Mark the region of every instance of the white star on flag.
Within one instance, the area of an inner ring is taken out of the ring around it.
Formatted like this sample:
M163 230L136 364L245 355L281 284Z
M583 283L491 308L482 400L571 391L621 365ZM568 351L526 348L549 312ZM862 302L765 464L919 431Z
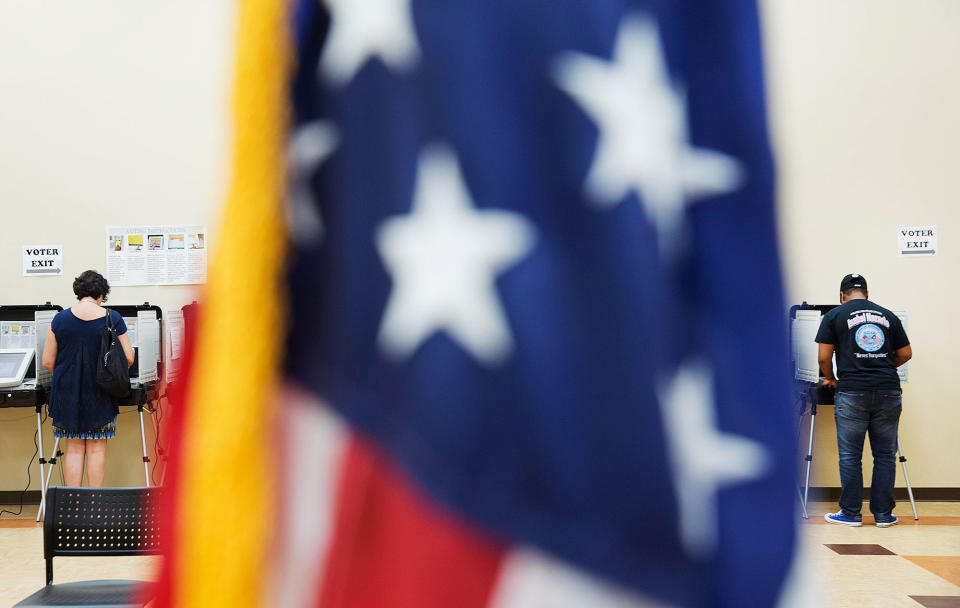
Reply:
M310 181L317 168L336 148L338 141L337 129L331 124L324 121L314 121L303 125L293 132L287 147L288 169L287 199L288 225L292 239L301 246L317 244L323 234L323 223L312 190Z
M680 538L688 554L694 557L707 557L715 550L717 542L717 521L716 494L722 487L745 482L761 477L769 468L769 454L763 445L753 440L720 431L716 426L712 377L708 368L703 363L685 363L665 386L660 386L659 397L662 417L669 448L669 455L680 511Z
M331 26L319 66L320 74L336 85L343 85L350 81L369 59L378 57L390 68L396 71L407 71L418 62L420 55L412 14L411 0L321 0L331 13Z
M410 215L387 218L377 231L376 246L393 280L393 286L380 327L379 344L386 354L399 358L410 356L433 332L444 331L480 362L492 366L502 362L512 351L513 341L495 284L496 276L514 265L530 251L535 240L535 229L530 222L518 214L502 210L474 209L454 154L449 148L437 146L424 150L420 155L413 203Z
M555 63L554 77L559 87L573 97L597 125L599 132L598 144L586 183L587 193L594 203L603 207L616 206L631 191L636 192L649 220L657 230L662 250L678 234L685 205L689 199L720 194L737 189L742 181L742 169L736 159L722 153L690 146L684 96L671 82L661 49L657 26L643 14L624 17L617 35L612 61L577 52L565 52Z

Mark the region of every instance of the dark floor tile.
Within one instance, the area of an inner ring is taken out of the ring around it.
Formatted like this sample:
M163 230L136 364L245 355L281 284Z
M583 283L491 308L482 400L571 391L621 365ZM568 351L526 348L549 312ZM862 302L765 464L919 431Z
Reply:
M956 596L908 596L926 608L960 608L960 595Z
M825 546L842 555L894 555L896 554L877 544L826 544Z

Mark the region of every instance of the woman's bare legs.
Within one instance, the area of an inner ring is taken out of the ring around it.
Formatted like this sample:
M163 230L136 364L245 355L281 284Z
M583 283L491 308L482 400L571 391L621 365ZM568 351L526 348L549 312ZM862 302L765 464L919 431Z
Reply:
M86 463L88 483L89 487L102 487L104 478L105 468L105 459L106 439L85 439L86 447Z
M85 439L79 439L65 438L64 472L65 482L67 486L76 487L80 486L82 481L84 465L85 445Z

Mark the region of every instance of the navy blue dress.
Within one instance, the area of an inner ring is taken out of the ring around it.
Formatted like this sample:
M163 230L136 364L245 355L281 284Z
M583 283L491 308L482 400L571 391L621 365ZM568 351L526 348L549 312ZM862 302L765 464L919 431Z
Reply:
M104 392L97 383L96 374L101 338L106 325L106 317L84 321L76 317L69 308L58 313L52 321L51 328L57 340L57 355L55 361L48 413L53 420L55 437L93 439L115 437L119 399ZM110 310L118 336L128 332L120 313Z

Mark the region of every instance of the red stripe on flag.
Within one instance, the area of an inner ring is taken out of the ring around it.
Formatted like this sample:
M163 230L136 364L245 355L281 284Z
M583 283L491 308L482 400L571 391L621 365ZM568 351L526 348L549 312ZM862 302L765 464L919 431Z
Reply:
M177 382L167 386L168 410L160 424L160 433L166 440L168 453L164 489L160 496L161 530L161 544L164 556L161 566L156 587L145 587L145 594L155 590L157 594L153 604L154 608L172 608L173 569L172 565L179 559L179 548L185 539L177 538L175 523L179 517L189 516L177 510L180 487L180 472L183 462L181 455L181 439L186 421L186 412L190 406L187 402L187 388L192 376L196 337L197 306L184 310L184 346L181 376Z
M468 527L434 504L386 457L367 441L354 437L345 457L340 484L334 532L320 595L322 608L448 608L481 608L487 605L505 553L505 546Z

